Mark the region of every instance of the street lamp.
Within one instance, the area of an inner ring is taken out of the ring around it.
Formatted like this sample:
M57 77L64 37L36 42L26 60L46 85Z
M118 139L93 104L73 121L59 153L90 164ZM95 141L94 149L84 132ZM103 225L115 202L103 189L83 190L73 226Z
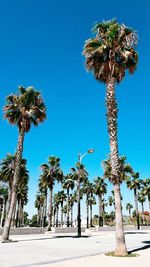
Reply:
M78 237L81 237L81 216L80 201L80 181L81 177L80 166L79 164L78 174L77 189L77 223L78 233ZM94 149L88 149L82 156L80 152L78 155L78 161L81 165L81 162L84 156L86 156L86 155L94 152Z

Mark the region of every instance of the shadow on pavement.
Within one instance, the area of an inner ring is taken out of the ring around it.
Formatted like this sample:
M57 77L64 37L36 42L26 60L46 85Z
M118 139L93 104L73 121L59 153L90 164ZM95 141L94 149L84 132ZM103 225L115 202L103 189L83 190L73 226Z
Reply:
M148 244L141 247L131 250L128 251L129 254L135 252L142 250L145 250L150 248L150 241L144 241L141 243Z
M149 234L149 232L140 232L136 231L132 232L134 231L130 232L129 230L129 232L125 232L125 236L127 234Z
M26 239L18 240L13 241L16 242L22 242L31 241L46 240L64 238L81 238L79 239L84 238L88 238L92 236L83 235L80 237L76 236L64 235L66 236L61 236L57 235L59 236L49 237L35 238Z

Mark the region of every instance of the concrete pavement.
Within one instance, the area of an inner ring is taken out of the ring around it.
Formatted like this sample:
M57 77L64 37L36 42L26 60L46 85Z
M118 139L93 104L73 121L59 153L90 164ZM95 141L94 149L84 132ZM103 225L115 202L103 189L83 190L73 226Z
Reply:
M149 267L150 257L150 231L148 230L146 231L131 231L126 233L126 240L127 246L129 251L136 250L138 251L134 253L139 253L141 256L133 258L122 258L105 256L104 253L109 251L113 251L115 246L115 236L113 232L93 232L86 235L86 234L81 238L76 238L76 235L68 234L64 235L59 233L59 236L55 234L49 233L37 235L23 236L12 236L13 241L17 241L18 242L6 243L0 243L0 267L29 267L33 266L50 267L56 266L65 267L83 266L89 267L98 266L99 264L104 267L110 266L120 267L120 265L123 267L128 264L132 267L136 266Z

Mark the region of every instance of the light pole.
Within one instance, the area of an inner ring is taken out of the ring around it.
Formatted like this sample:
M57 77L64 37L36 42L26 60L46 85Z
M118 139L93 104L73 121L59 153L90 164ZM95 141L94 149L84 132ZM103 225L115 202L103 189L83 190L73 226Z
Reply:
M79 165L78 174L77 189L77 221L78 235L76 236L81 237L81 216L80 201L80 188L81 172L80 165L82 160L86 155L94 152L94 149L88 149L87 152L82 155L81 154L80 152L78 155L78 159Z

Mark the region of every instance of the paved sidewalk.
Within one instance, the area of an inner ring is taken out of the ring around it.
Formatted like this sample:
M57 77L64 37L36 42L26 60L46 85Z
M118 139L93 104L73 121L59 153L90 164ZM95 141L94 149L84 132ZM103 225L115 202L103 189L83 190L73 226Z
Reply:
M129 251L136 250L141 256L133 258L122 258L105 256L104 253L110 251L114 250L115 244L115 236L113 232L93 232L89 235L85 235L81 238L76 238L76 235L67 234L65 237L62 233L58 235L49 233L45 234L25 236L12 236L13 241L17 241L18 242L6 243L0 243L0 267L40 267L54 267L58 266L63 267L73 267L77 266L88 267L92 267L99 264L104 267L112 267L123 267L128 265L128 263L130 267L149 267L150 257L150 231L131 231L126 233L126 238L127 246Z

